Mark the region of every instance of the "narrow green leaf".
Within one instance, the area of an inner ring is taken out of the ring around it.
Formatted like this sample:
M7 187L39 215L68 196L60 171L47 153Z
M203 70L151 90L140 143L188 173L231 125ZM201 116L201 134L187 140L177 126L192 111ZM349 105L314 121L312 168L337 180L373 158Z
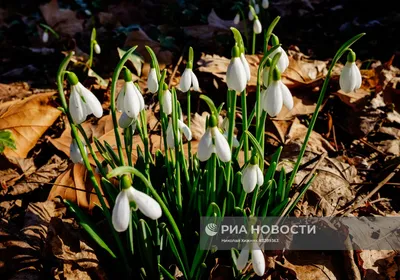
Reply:
M187 273L184 264L178 251L172 236L171 235L167 227L165 230L167 235L169 244L171 248L172 253L173 253L176 258L177 261L179 265L179 267L183 273L186 279L188 278L187 275Z
M143 58L137 54L131 53L128 57L128 59L133 65L136 71L138 76L141 76L142 66L142 65L144 62ZM119 48L117 48L120 59L128 52Z
M258 154L259 158L259 159L263 160L264 159L264 155L262 151L262 149L255 137L247 130L245 132L248 136L250 140L255 148Z
M219 114L217 109L214 103L208 96L201 94L200 97L200 99L202 99L206 102L209 107L211 112L217 117L218 117L218 113Z

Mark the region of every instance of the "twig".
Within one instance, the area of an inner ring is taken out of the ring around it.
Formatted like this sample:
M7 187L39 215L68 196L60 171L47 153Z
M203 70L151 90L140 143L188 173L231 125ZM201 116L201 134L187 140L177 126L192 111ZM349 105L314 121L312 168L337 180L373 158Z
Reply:
M355 206L349 208L344 214L344 216L348 215L349 214L356 209L360 207L368 200L377 192L389 181L393 178L396 173L400 170L400 163L394 170L377 185L369 194L360 201L354 205Z
M175 67L169 80L168 87L171 87L172 82L176 74L177 70L181 63L183 59L183 55L184 53L183 51Z

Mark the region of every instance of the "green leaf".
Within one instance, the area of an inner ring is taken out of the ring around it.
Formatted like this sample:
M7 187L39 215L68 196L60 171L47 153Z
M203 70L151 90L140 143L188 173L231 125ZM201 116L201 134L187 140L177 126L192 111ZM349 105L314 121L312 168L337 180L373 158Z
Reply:
M6 130L2 130L1 132L0 130L0 153L4 153L3 152L6 146L14 150L16 149L15 141L14 140L11 131Z
M264 155L262 151L262 149L255 137L247 130L245 132L248 136L250 140L255 148L258 154L259 158L259 159L263 160L264 159Z
M158 264L159 267L161 272L165 278L172 280L175 280L175 277L165 268L160 264Z
M103 87L107 87L108 85L108 81L106 81L99 75L90 68L89 67L88 76L91 77L97 78L96 79L97 83Z
M144 61L142 57L133 53L131 53L128 57L128 59L133 65L137 72L137 75L141 77L142 65ZM117 48L120 59L124 56L127 51L125 51L119 48Z
M211 112L217 117L218 117L219 112L216 107L214 103L208 96L201 94L200 97L202 99L206 102L209 107Z
M171 250L174 255L175 256L177 261L179 265L179 267L182 271L186 279L187 279L187 273L184 265L180 255L178 251L172 236L171 235L167 227L165 230L167 234L168 241L171 248Z
M90 220L89 216L82 211L76 204L67 200L64 200L64 202L70 211L76 215L79 221L79 223L82 227L93 239L98 245L104 249L114 258L116 258L116 256L113 252L103 240L97 233L94 226Z

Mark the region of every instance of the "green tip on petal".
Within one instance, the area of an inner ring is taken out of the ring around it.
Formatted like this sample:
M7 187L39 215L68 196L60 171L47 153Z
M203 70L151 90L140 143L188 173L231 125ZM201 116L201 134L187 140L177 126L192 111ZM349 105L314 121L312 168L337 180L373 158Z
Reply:
M124 71L123 73L125 82L131 82L132 80L132 76L131 72L128 68L124 67Z
M257 155L253 155L250 160L250 164L253 165L257 165L258 163L258 159Z
M165 92L168 88L168 85L165 83L163 83L163 89Z
M271 58L268 57L265 63L266 68L267 67L270 67L272 62Z
M121 177L120 184L121 182L121 187L122 189L126 189L130 188L132 184L132 179L131 181L130 175L125 174Z
M218 123L218 121L216 117L217 116L211 115L209 121L209 127L216 127Z
M192 61L188 61L187 66L186 64L186 68L191 69L192 69L193 65Z
M67 73L66 71L67 77L68 82L72 85L75 85L79 83L79 80L75 73L71 72L68 71Z
M281 79L281 74L277 67L275 67L273 71L272 76L273 81L277 81Z
M240 50L238 46L236 45L232 48L232 52L231 55L232 53L232 58L239 57L240 55Z
M186 68L192 69L193 66L194 52L192 47L189 47L189 51L188 62Z
M356 55L354 51L350 50L349 51L347 55L347 62L351 62L351 63L356 61Z
M274 35L276 34L272 34L271 36L272 46L280 45L278 44L280 43L279 40L278 36Z

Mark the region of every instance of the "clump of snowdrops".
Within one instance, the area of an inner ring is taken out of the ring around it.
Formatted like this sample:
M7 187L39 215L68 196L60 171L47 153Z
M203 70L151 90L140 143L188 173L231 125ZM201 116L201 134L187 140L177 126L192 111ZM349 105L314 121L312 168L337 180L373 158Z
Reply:
M232 27L235 43L232 49L232 57L226 73L227 84L226 103L217 107L208 96L199 95L210 107L210 114L206 122L205 132L195 150L191 144L191 94L200 91L199 81L193 71L193 49L189 47L189 56L178 89L187 95L187 111L183 112L177 97L177 89L168 87L166 81L166 70L161 71L152 48L146 47L151 57L151 68L147 81L148 91L158 94L163 150L151 154L144 100L139 85L133 82L131 71L124 65L137 46L127 51L116 67L112 78L110 111L114 126L116 146L94 139L93 145L80 124L90 115L100 118L103 114L102 106L93 93L82 85L75 74L66 69L73 53L69 54L60 65L57 80L63 111L69 120L73 140L71 144L71 158L73 162L84 164L100 202L99 207L106 221L101 227L93 224L90 217L71 201L64 201L77 216L82 226L99 246L117 262L126 277L140 276L147 279L174 278L174 272L168 268L174 263L185 279L200 279L209 268L209 259L218 256L219 252L214 250L199 250L199 217L254 216L284 216L289 214L300 197L290 197L291 190L328 85L333 67L344 53L348 53L347 61L340 78L340 85L347 93L360 87L361 77L355 62L355 53L348 48L365 34L360 34L347 41L338 51L333 59L322 87L316 107L296 163L289 176L284 169L276 170L282 148L277 149L269 163L265 164L264 132L266 119L277 115L284 105L290 110L294 106L290 90L282 83L281 75L289 65L288 58L273 30L278 21L278 16L264 33L265 51L257 71L256 103L250 105L252 109L249 113L246 98L246 85L250 78L250 68L244 55L245 47L240 32ZM230 255L234 277L240 278L253 273L260 275L265 273L264 253L260 247L256 245L240 250L232 249ZM240 137L236 139L234 133L237 101L240 96L242 117ZM223 124L219 126L218 118L223 108L228 112ZM139 133L144 151L132 140L135 133ZM298 192L303 194L315 178L314 174ZM65 99L64 79L69 83L69 102ZM120 92L116 91L117 80L121 77L125 80ZM95 180L94 171L102 174L101 184ZM96 163L96 171L89 161L88 152ZM244 165L238 164L239 153L243 153ZM92 49L96 47L95 32L92 37ZM133 162L132 155L136 149L137 161ZM187 155L184 148L184 140L187 141ZM117 111L122 113L117 119ZM183 118L187 115L186 124Z

